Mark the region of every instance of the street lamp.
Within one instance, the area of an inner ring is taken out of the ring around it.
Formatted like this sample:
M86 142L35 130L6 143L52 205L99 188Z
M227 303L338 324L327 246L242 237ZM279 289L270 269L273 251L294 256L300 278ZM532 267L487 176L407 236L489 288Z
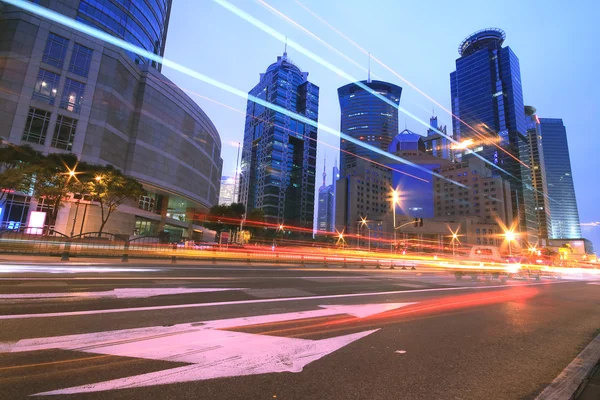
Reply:
M458 238L458 235L455 233L453 233L452 236L452 244L453 256L455 256L455 242Z
M394 238L394 242L392 246L396 244L397 240L396 231L396 204L398 203L399 199L399 193L397 189L392 190L392 198L393 202L392 206L393 214L393 218Z
M368 230L368 249L370 252L370 228L368 224L368 219L367 221L366 217L361 217L361 221L358 221L357 228L358 248L360 248L360 227L362 226L366 226Z
M507 230L505 233L505 238L508 242L509 250L509 256L512 257L512 251L511 242L515 240L516 238L516 234L511 230Z

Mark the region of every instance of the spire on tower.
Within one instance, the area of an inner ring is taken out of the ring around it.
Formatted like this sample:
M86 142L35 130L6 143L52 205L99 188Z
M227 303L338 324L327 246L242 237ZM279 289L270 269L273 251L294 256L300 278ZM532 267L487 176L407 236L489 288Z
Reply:
M368 54L368 77L367 82L370 83L371 83L371 60L370 51Z
M324 158L324 163L323 178L323 182L322 187L325 187L326 185L326 154Z
M285 37L284 48L283 59L286 60L287 58L287 36Z

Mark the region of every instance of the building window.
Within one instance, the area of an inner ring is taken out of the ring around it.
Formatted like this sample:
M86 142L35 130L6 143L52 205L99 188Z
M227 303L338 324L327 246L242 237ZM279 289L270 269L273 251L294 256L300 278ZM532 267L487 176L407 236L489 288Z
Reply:
M71 150L72 148L74 138L77 125L77 120L67 117L59 115L56 124L51 146L56 148L66 150Z
M51 113L40 109L30 108L26 124L22 138L23 141L40 144L44 144L45 140Z
M69 111L79 113L82 103L85 84L71 79L67 77L65 84L64 90L61 102L60 107Z
M151 212L155 212L155 198L150 196L140 196L138 205L139 209Z
M53 33L50 33L47 41L43 56L42 61L58 68L62 68L64 61L68 45L69 40Z
M69 72L71 72L84 77L88 76L92 55L93 50L77 43L75 43L72 54L69 66Z
M45 102L53 106L55 98L57 94L60 77L60 75L54 73L40 68L38 75L34 88L34 90L32 98Z

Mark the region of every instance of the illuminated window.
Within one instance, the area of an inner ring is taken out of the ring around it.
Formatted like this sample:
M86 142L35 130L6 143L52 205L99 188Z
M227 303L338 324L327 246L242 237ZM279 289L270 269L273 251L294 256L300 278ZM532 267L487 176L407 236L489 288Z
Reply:
M40 69L38 75L34 88L34 90L32 98L38 100L45 102L51 105L53 105L57 94L60 77L61 76L50 71L44 69Z
M66 80L60 107L69 111L79 113L81 105L83 99L83 95L85 87L85 84L68 78Z
M48 37L42 61L58 68L62 68L64 61L68 45L69 40L53 33L50 33Z
M65 150L71 150L72 148L74 138L77 125L77 120L67 117L59 115L56 124L54 134L51 145L53 147Z

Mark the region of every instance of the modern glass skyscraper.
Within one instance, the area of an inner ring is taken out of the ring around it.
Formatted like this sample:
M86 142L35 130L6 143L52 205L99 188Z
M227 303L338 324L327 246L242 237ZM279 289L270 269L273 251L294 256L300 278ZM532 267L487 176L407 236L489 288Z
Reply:
M502 170L501 174L510 181L512 195L513 215L518 216L521 238L536 244L538 234L537 221L529 168L529 153L520 72L519 61L514 52L508 47L501 47L506 37L503 30L491 28L476 32L465 39L459 46L460 57L456 60L456 71L450 73L454 136L459 140L473 139L474 145L483 149L477 153ZM493 170L500 174L500 169Z
M355 83L351 83L338 89L338 94L341 111L341 131L346 134L356 139L386 151L393 138L398 134L398 109L378 98ZM347 169L356 165L356 155L371 159L377 156L373 152L341 138L340 145L340 163L341 175L345 177ZM402 88L393 84L385 82L368 80L360 82L398 105L401 97Z
M566 130L562 119L548 118L540 118L539 129L543 142L542 151L545 162L545 171L547 183L547 192L550 202L550 213L551 225L549 232L549 239L574 239L581 238L581 231L577 205L573 182Z
M263 210L266 218L269 222L313 229L317 134L317 128L301 122L249 100L247 107L241 166L240 191L240 201L245 204L248 210L257 208ZM314 121L318 121L319 88L307 80L308 73L302 71L287 58L287 52L268 68L265 73L260 74L260 81L248 94L301 115Z
M79 0L77 20L95 27L154 53L162 56L164 52L169 18L172 0ZM148 63L141 57L132 53L129 55L138 63ZM158 69L162 69L159 64Z
M551 207L550 200L547 195L548 191L544 155L542 149L542 136L539 131L539 120L536 114L536 108L529 106L525 106L525 111L527 118L527 131L529 142L530 163L532 183L534 190L535 209L538 222L538 231L540 239L545 240L549 238L549 231L551 231L551 224L550 211Z
M324 166L323 179L323 183L319 190L318 196L317 219L317 230L324 232L335 232L335 205L336 185L336 181L339 176L339 171L336 165L333 167L332 184L326 186L326 174Z

